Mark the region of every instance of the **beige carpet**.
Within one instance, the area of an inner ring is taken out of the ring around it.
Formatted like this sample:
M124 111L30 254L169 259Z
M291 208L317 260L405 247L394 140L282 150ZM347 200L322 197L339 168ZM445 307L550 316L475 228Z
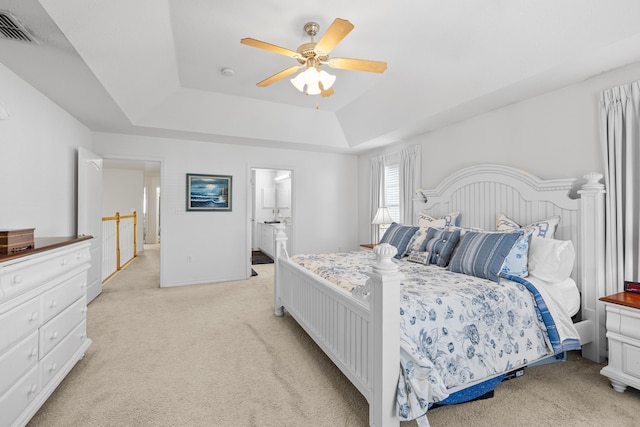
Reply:
M298 426L367 426L368 408L365 400L290 317L276 318L272 311L272 287L273 265L254 265L258 276L242 281L162 289L158 288L158 247L148 247L144 254L106 285L103 293L88 306L88 335L94 341L88 352L32 420L28 426ZM501 384L492 399L439 408L429 412L431 426L638 426L640 392L632 388L621 394L613 391L606 378L598 374L601 367L572 353L569 361L527 369L523 377ZM416 422L402 423L402 427L414 427Z

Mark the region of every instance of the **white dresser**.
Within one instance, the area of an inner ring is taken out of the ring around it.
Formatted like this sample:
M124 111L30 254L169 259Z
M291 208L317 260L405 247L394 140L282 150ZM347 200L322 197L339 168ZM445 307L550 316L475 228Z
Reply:
M606 324L608 343L608 365L602 369L601 373L609 378L612 386L617 392L624 392L628 385L640 390L640 295L628 292L623 292L600 298L606 305Z
M86 303L87 271L90 264L89 237L73 238L36 239L36 249L17 254L0 256L0 426L23 426L29 421L68 373L82 357L91 343L86 334Z

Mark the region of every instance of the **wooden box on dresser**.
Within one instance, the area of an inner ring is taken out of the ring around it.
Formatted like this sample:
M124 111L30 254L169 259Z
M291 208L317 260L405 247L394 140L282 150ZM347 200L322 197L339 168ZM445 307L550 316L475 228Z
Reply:
M86 336L86 297L87 273L90 263L89 236L77 238L52 238L36 239L35 249L0 257L0 426L23 426L29 421L74 366L84 355L91 342Z
M601 370L601 374L609 377L612 387L619 392L624 392L628 385L640 390L640 294L628 292L621 292L616 294L600 298L605 303L606 309L606 324L608 343L608 365Z

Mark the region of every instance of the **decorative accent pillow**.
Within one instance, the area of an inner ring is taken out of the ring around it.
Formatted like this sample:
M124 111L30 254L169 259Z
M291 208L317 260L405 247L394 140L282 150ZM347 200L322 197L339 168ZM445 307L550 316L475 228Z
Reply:
M529 251L529 257L528 266L530 275L548 282L557 282L562 281L570 277L575 261L575 250L573 244L570 240L565 241L553 239L548 239L537 237L531 239Z
M412 238L407 247L407 252L409 253L412 251L420 251L426 237L427 233L428 227L420 227L414 234Z
M448 231L441 229L429 228L421 251L427 251L431 253L430 262L441 267L446 267L457 244L460 238L460 230Z
M379 243L387 243L397 248L397 253L394 258L399 259L406 255L408 245L414 234L419 228L415 226L406 226L398 224L394 222L387 229Z
M498 215L496 222L496 230L501 231L508 231L522 229L533 231L533 237L540 237L553 239L557 228L561 218L558 216L553 216L547 219L534 222L524 226L522 226L502 213Z
M411 251L408 257L408 261L410 261L427 265L430 264L430 253L428 252L415 251Z
M453 255L449 264L449 270L455 272L466 274L498 282L500 273L505 259L516 242L521 236L521 232L504 233L506 232L467 232L462 238L458 248Z
M461 218L460 212L456 211L440 216L439 218L435 218L423 212L418 213L418 226L426 228L430 227L439 228L444 228L450 226L458 226L460 222Z
M521 236L512 247L505 259L501 269L501 273L505 273L513 276L526 277L529 275L528 266L528 256L530 245L531 236L534 231L529 231L521 235Z

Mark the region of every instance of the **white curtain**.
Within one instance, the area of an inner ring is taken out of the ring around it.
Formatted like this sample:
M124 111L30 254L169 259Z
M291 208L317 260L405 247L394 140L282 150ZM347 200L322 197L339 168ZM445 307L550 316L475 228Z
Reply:
M639 248L640 228L640 125L639 117L640 103L640 82L635 82L603 91L601 95L601 138L605 162L606 208L606 243L605 247L606 259L606 293L610 294L623 291L624 280L638 281L638 271L640 264L640 252Z
M400 153L399 171L400 183L399 187L400 195L400 221L404 224L414 224L414 204L413 199L415 196L415 190L420 187L421 177L421 146L418 145L402 149Z
M373 220L379 207L385 206L384 193L384 188L385 165L384 156L382 155L371 158L371 185L370 210L369 223ZM379 229L379 225L375 225L371 224L371 243L376 243L380 241Z

